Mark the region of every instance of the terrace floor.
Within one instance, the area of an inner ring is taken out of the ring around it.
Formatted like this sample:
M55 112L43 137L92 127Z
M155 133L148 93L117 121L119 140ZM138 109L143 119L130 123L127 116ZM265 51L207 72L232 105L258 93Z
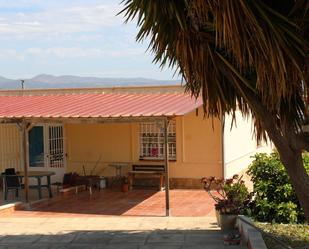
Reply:
M135 190L124 193L115 190L105 189L100 191L96 191L91 195L86 191L79 192L78 194L71 194L67 196L59 195L53 198L32 205L30 211L18 211L14 212L14 216L54 216L61 217L102 215L107 216L148 216L161 217L165 216L165 191L143 190ZM170 190L170 214L174 217L199 217L203 216L211 217L215 217L214 206L214 202L204 190Z

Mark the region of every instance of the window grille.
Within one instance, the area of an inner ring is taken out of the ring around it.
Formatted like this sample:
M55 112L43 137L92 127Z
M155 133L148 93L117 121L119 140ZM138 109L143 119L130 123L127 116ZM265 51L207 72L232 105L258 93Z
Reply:
M164 160L164 130L163 125L153 122L146 123L140 123L140 159L154 159ZM170 121L168 128L168 142L169 160L176 160L176 128L175 121Z
M57 168L63 168L64 166L64 157L63 130L63 126L61 125L51 125L48 130L49 134L49 163L50 167Z

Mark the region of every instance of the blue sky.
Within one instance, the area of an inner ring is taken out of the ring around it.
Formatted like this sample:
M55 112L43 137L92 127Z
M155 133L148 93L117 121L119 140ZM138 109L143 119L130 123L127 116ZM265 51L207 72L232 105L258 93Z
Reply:
M158 65L152 63L153 55L147 49L148 42L138 43L134 42L137 31L135 23L123 24L124 18L116 15L123 7L118 0L0 0L0 75L9 78L26 78L43 73L58 75L69 75L108 77L142 77L158 79L176 79L180 76L173 77L174 71L167 68L161 70Z

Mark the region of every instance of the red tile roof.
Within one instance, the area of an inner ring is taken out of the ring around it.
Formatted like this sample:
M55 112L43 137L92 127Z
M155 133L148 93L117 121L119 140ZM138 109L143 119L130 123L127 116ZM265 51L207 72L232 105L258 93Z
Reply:
M134 93L118 94L120 93L87 94L65 94L51 95L29 96L0 96L0 119L11 118L68 118L72 117L77 118L105 118L128 117L176 116L184 115L192 111L196 108L202 106L202 100L193 98L189 95L181 93L154 93L148 94Z

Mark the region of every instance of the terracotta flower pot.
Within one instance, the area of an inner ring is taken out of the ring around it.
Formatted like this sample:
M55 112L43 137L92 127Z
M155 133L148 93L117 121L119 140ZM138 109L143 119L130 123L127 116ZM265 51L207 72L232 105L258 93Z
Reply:
M125 183L123 184L122 184L121 188L122 192L128 192L129 190L129 184Z

